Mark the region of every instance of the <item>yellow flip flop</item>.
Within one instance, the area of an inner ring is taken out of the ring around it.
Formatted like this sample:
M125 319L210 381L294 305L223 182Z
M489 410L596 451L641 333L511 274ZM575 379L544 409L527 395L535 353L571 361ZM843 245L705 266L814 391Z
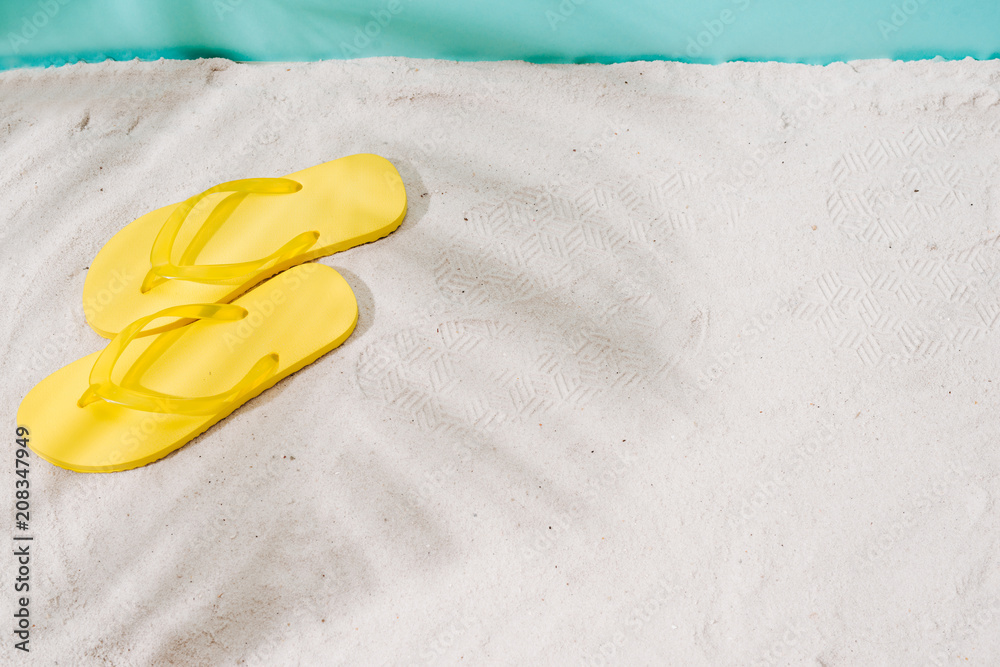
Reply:
M158 209L135 220L113 236L92 261L83 289L84 310L88 323L99 334L110 339L134 321L173 306L195 303L226 303L255 284L291 266L382 238L396 229L405 217L407 205L405 188L397 170L388 160L372 154L358 154L334 160L279 178L252 178L222 183L183 202Z
M79 359L42 380L24 397L17 414L18 424L30 431L29 447L41 457L58 466L80 472L107 472L131 469L160 459L197 436L249 399L343 343L355 328L358 312L355 296L344 278L332 268L313 263L291 268L227 304L199 304L174 306L139 319L122 330L103 350ZM173 324L154 329L148 325L165 317Z

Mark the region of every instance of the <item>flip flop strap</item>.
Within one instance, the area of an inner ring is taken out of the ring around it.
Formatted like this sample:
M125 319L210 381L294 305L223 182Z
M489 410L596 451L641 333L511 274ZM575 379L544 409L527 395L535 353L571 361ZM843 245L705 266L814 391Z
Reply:
M252 261L226 264L194 265L193 261L197 253L243 200L250 194L269 195L292 194L302 189L302 185L294 180L282 178L251 178L222 183L188 199L175 208L162 226L153 243L150 255L151 266L139 290L144 293L168 280L175 279L214 284L233 282L257 272L268 265L275 265L301 254L314 245L320 236L318 231L305 232L296 236L269 255ZM222 192L234 193L220 202L207 217L178 264L172 262L173 247L180 230L191 211L207 196Z
M78 407L84 407L100 399L136 410L165 414L196 415L216 414L240 397L257 388L275 373L278 365L278 355L273 353L260 358L247 374L229 390L214 395L199 397L184 397L161 393L138 386L125 387L111 380L112 371L128 344L136 338L150 334L142 332L145 326L154 320L165 317L182 318L164 328L158 328L157 332L166 331L187 325L191 319L204 319L229 322L243 319L249 313L246 309L234 304L194 304L168 308L139 319L121 331L98 357L90 373L90 385L78 401Z

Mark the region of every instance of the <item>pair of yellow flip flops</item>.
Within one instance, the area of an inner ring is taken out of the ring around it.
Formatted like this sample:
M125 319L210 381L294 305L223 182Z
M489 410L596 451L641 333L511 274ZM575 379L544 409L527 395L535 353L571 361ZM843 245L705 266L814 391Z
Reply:
M197 436L246 401L343 343L355 329L358 311L353 291L341 275L325 265L304 262L384 237L400 225L406 213L406 195L401 176L391 163L377 155L361 154L338 159L279 178L256 178L223 183L180 203L155 210L127 225L103 247L90 266L82 295L87 322L101 335L111 340L105 349L73 362L39 382L22 401L16 419L30 434L30 447L43 458L60 467L82 472L110 472L135 468L164 457Z

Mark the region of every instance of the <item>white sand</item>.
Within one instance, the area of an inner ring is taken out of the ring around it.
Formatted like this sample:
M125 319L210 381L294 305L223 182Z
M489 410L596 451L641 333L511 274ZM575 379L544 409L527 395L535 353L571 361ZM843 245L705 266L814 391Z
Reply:
M859 62L823 68L780 64L563 66L376 59L301 65L237 65L224 61L101 64L0 73L3 403L10 424L20 399L42 376L104 345L84 322L80 297L88 262L111 235L136 216L229 179L283 174L354 152L376 152L396 162L410 194L410 216L390 238L322 260L344 273L360 300L360 327L344 346L251 402L204 435L159 463L126 473L85 476L34 460L33 664L249 664L994 665L1000 663L1000 452L997 439L1000 319L1000 63ZM15 595L5 584L3 606L12 614ZM13 497L11 464L0 493Z

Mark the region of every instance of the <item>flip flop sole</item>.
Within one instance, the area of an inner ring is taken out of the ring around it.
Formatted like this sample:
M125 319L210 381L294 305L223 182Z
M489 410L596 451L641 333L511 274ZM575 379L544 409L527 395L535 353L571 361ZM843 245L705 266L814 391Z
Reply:
M277 370L264 383L212 415L165 414L142 411L100 400L81 407L77 403L90 384L90 373L99 352L75 361L39 382L22 401L17 414L18 424L30 429L30 448L52 464L78 472L111 472L131 469L158 460L190 441L251 398L342 344L357 325L357 303L349 285L334 269L313 263L295 267L258 286L233 302L249 311L243 320L224 322L198 320L165 333L135 339L126 349L117 366L126 370L148 355L155 360L142 372L142 385L166 394L181 396L206 396L220 393L237 384L258 359L270 354L278 354Z
M387 159L371 154L357 154L312 167L285 176L303 185L299 192L277 195L251 194L245 197L197 253L197 265L238 263L267 256L299 234L312 231L320 232L316 243L301 255L223 285L182 280L168 280L143 293L140 288L151 266L150 255L153 243L168 217L180 204L168 205L140 217L115 234L97 254L88 271L83 290L84 311L89 325L100 335L110 339L134 320L173 306L192 303L226 303L259 282L294 265L380 239L398 228L406 214L407 204L404 184L397 170ZM212 210L228 196L228 192L208 195L188 215L174 243L178 253L187 248Z

